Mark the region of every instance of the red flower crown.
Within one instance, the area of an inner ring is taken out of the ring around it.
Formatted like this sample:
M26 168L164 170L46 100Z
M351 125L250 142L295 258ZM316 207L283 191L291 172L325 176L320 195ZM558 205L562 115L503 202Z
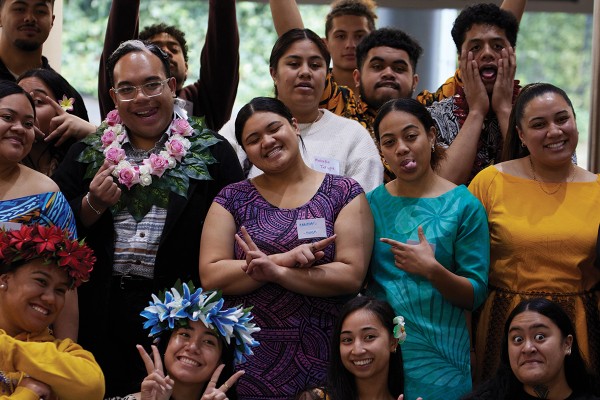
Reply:
M68 233L57 226L48 227L37 225L28 226L23 224L19 230L0 231L0 264L9 265L15 262L24 261L42 258L46 264L55 263L61 268L65 269L72 281L72 287L78 287L81 283L89 280L90 273L96 260L92 250L83 241L72 240L68 237Z

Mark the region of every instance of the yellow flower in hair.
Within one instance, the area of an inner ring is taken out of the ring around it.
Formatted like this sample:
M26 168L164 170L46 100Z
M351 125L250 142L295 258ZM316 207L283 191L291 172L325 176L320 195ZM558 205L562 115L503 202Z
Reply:
M75 101L75 99L73 98L67 98L66 95L63 95L63 97L59 104L62 109L66 111L72 111L73 109L73 105Z

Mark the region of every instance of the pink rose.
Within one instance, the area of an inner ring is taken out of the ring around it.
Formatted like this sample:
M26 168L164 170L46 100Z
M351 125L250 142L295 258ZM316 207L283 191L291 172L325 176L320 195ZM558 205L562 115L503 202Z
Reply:
M107 147L113 142L114 142L117 137L116 133L113 129L109 128L107 129L106 129L101 137L101 142L102 140L103 147Z
M170 155L180 162L182 157L188 152L185 145L182 141L172 138L165 144L165 146L169 154Z
M171 126L171 132L174 134L178 134L184 136L189 136L191 135L193 130L192 129L189 123L184 119L177 119L175 120L174 120Z
M109 126L113 126L117 124L121 124L123 122L122 121L117 110L113 108L108 114L106 118L106 121Z
M161 177L165 171L169 166L168 160L160 155L155 154L151 154L148 159L144 160L144 164L150 168L150 173L151 173L159 177Z
M125 167L120 170L118 174L118 181L129 189L135 184L139 182L139 174L138 170L134 167Z
M124 159L126 155L124 150L120 148L115 147L111 147L107 149L106 148L105 155L106 159L111 162L111 163L116 165L117 164Z

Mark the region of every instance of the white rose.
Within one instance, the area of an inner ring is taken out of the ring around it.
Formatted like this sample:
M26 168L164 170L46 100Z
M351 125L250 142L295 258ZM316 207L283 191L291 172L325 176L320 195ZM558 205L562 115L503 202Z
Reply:
M141 174L141 167L140 169L140 174L139 178L140 180L140 184L143 186L148 186L152 184L152 176L148 173Z

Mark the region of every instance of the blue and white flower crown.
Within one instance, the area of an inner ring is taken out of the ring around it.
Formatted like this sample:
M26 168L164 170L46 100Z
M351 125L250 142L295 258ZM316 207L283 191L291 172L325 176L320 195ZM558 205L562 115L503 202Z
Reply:
M235 364L243 363L246 356L253 354L252 348L258 346L259 342L252 338L252 334L261 330L254 323L250 322L253 318L250 312L251 308L234 307L227 309L223 309L224 300L220 291L203 291L202 287L191 293L194 289L193 283L182 284L178 281L172 289L159 293L158 297L152 293L153 301L139 314L148 320L144 323L144 329L151 328L149 336L156 336L163 331L188 326L188 321L202 321L207 328L212 329L223 337L227 344L231 344L233 338ZM160 298L165 298L162 302Z

